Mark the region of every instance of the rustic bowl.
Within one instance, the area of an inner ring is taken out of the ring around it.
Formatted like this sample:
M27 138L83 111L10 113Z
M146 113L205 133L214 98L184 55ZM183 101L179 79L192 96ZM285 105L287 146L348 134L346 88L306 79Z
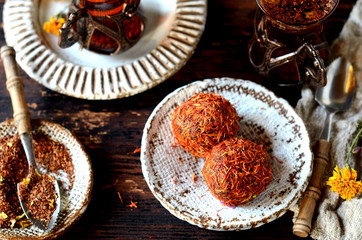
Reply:
M91 193L93 182L93 173L89 156L85 151L81 143L71 132L60 125L46 120L32 120L32 124L33 132L37 132L41 131L55 140L63 144L68 149L72 159L74 167L74 173L75 177L73 187L71 190L62 192L61 201L61 208L56 222L53 228L48 231L44 231L34 226L22 229L18 228L10 229L0 229L0 239L38 239L53 239L60 236L76 222L82 215L85 211L91 198ZM11 120L0 123L0 138L8 136L12 136L17 133L17 129L12 120ZM56 180L59 177L55 176Z
M194 82L178 89L170 94L154 109L145 126L141 149L141 156L142 170L147 183L153 194L168 211L177 217L199 227L214 230L241 230L257 227L269 222L283 215L301 196L307 186L312 171L312 155L309 135L303 122L291 106L283 99L277 97L267 89L253 82L228 78L218 78ZM230 101L238 112L240 129L238 135L264 145L270 157L272 172L272 181L260 195L245 205L232 208L224 205L211 194L204 181L201 172L204 162L202 158L196 159L188 152L175 144L171 127L170 117L175 108L195 94L201 92L213 92L221 95Z

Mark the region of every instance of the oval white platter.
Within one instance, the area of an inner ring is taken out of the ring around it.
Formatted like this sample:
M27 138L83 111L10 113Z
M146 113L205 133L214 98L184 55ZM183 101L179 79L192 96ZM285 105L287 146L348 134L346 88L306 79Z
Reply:
M270 91L254 82L229 78L217 78L194 82L178 89L171 93L154 109L145 126L143 133L141 151L141 158L142 170L147 183L153 194L168 211L179 218L202 228L214 230L241 230L257 227L273 220L283 215L300 197L307 186L311 174L312 164L312 153L310 147L310 137L302 120L290 105L283 99L277 97ZM211 92L219 94L231 102L238 114L240 130L238 136L244 137L264 146L270 157L273 178L265 191L245 205L233 208L225 206L212 195L203 179L201 171L205 160L201 158L196 159L188 152L175 144L172 131L170 117L175 108L198 92Z
M144 16L145 28L142 38L132 48L125 52L114 56L99 54L84 49L80 51L78 43L67 49L62 49L57 45L58 39L56 35L46 33L42 29L43 23L49 20L51 16L56 14L69 6L70 0L59 1L53 0L13 0L5 2L3 14L5 38L8 45L13 47L16 52L16 59L21 68L32 78L41 84L50 89L66 95L84 99L97 100L122 98L140 93L153 87L164 81L181 69L194 52L205 27L207 10L207 0L142 0L139 7L140 13Z

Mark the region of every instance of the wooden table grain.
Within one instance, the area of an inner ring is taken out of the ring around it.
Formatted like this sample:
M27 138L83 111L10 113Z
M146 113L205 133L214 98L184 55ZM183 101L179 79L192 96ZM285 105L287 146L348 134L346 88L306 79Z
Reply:
M148 187L142 174L139 154L130 154L141 145L143 128L151 112L164 97L177 88L196 80L217 77L228 77L246 79L264 84L264 79L255 72L249 62L247 51L248 42L253 34L253 21L257 6L255 0L210 0L208 4L208 12L206 28L198 46L192 57L180 71L163 83L143 93L123 99L100 101L89 101L66 96L47 89L30 78L21 70L21 75L24 81L26 99L33 118L46 119L60 124L72 131L84 144L91 158L94 171L94 180L93 197L87 210L81 219L59 239L227 239L299 239L292 234L292 212L288 212L278 219L255 229L227 232L206 230L189 224L170 214L154 197ZM338 36L355 2L351 0L341 0L337 9L324 23L325 35L330 43ZM5 75L3 65L0 63L0 122L12 118L12 111L10 98L5 86ZM300 97L300 88L291 90L278 88L271 88L280 96L285 98L294 106ZM0 45L6 45L2 26L0 32ZM137 208L131 208L127 206L132 201L137 202ZM0 0L1 20L4 0ZM119 198L118 193L122 196L123 205Z

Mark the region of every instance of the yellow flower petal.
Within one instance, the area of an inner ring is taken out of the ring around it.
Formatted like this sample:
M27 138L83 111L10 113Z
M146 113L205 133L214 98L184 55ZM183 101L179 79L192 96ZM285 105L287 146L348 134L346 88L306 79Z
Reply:
M8 216L5 212L1 212L0 215L1 218L4 219L8 218Z
M65 23L65 19L63 18L56 19L52 16L51 15L49 22L45 22L43 25L43 30L47 32L47 33L51 33L56 35L59 36L59 29L62 28L63 24Z
M29 178L25 178L22 180L22 184L27 185L30 183L31 179Z
M17 219L11 219L10 221L11 225L10 223L10 228L13 228L15 226L16 220Z
M330 186L331 186L331 191L337 192L343 200L344 199L349 200L362 191L362 185L361 181L356 181L357 177L357 172L352 168L346 167L342 169L338 168L338 166L336 166L333 172L333 176L329 178L326 184Z

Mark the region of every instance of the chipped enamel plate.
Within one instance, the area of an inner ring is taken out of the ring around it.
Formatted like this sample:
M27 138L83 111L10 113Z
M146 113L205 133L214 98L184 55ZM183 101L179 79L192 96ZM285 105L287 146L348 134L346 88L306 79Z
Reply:
M74 168L74 181L73 186L69 191L61 187L61 206L59 214L54 226L50 231L44 231L34 226L27 227L22 229L18 228L9 229L5 228L0 228L0 239L29 240L29 239L46 240L53 239L58 237L61 235L78 221L85 211L91 199L93 182L93 173L89 156L85 151L83 146L75 136L71 132L60 125L46 120L32 120L32 128L34 133L41 132L47 135L52 139L64 145L68 150L72 160ZM1 122L0 125L0 138L9 136L13 136L17 134L17 128L12 120ZM69 184L65 178L64 173L60 172L54 175L58 182L65 186Z
M142 170L147 183L153 194L168 211L177 217L199 227L214 230L240 230L252 228L265 224L283 215L301 196L307 186L312 167L312 155L309 135L303 122L291 106L283 99L277 97L267 89L253 82L228 78L197 81L176 90L170 94L154 109L145 126L142 140L141 155ZM273 179L265 191L245 205L232 208L224 205L211 195L203 179L201 171L205 160L201 158L196 159L189 153L174 143L170 117L175 108L195 94L200 92L213 92L221 95L230 101L238 113L240 130L238 134L266 147L271 160L272 172ZM192 181L194 173L197 181Z
M142 37L132 48L125 52L114 56L110 56L94 53L85 49L81 50L78 43L67 49L59 49L57 36L45 33L42 29L43 23L50 20L50 16L58 13L70 5L70 0L59 1L41 0L13 0L5 1L3 15L5 37L7 44L15 49L17 62L24 71L32 78L41 84L50 89L69 96L86 99L113 99L127 97L147 90L164 81L181 69L194 52L205 27L207 0L140 0L139 13L145 17L145 29Z

